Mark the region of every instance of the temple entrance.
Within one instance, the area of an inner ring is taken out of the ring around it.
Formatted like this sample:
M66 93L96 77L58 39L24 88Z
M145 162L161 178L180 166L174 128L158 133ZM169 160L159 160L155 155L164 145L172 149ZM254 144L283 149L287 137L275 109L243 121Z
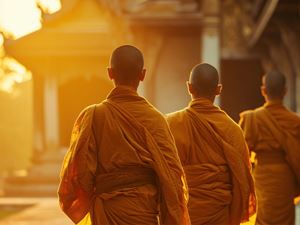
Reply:
M264 72L263 71L260 64L260 61L256 59L228 59L226 60L221 60L221 76L223 87L221 98L221 105L222 109L226 111L235 121L239 121L239 113L245 110L255 108L263 104L263 98L260 93L260 89L261 79Z

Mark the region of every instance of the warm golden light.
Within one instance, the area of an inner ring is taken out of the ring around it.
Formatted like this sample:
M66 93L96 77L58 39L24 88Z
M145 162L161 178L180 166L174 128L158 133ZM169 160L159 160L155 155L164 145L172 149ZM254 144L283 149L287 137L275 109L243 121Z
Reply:
M3 37L4 36L0 35L0 46L2 46L4 41Z
M59 10L61 7L61 2L58 0L36 0L41 6L45 12L50 13L50 14L55 12Z
M44 12L49 13L53 13L57 11L61 8L61 4L59 0L0 0L0 30L9 38L18 38L23 36L40 28L41 26L40 18L41 16L41 11L38 9L37 4L41 7ZM13 59L1 56L0 81L0 90L5 92L12 93L15 84L24 82L31 79L31 73L26 70L26 68ZM0 47L1 49L3 44L4 40L3 35L0 35Z
M37 2L46 13L52 13L60 9L61 5L59 0L0 0L0 28L5 34L13 36L11 37L17 38L34 31L41 27L40 19L41 13L37 6Z
M14 89L14 85L18 83L21 83L32 79L32 75L30 72L26 70L26 68L11 58L5 58L2 63L2 67L0 70L0 90L5 92L12 93Z
M0 4L0 25L4 32L9 34L16 38L22 36L27 33L31 32L40 28L40 24L39 20L40 14L39 10L36 8L36 4L34 0L8 0L6 1L2 0Z

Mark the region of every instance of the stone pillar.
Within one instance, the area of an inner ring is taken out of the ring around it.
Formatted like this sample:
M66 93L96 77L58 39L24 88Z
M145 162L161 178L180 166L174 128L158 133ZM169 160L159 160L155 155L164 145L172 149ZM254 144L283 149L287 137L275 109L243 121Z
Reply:
M40 76L33 76L33 117L34 119L33 124L34 122L33 131L33 156L34 160L36 158L44 152L45 148L45 144L44 123L44 77L39 75Z
M153 28L149 29L140 28L135 31L135 42L141 49L144 54L146 72L146 76L144 82L142 82L139 88L139 93L144 96L153 104L155 104L156 100L155 90L156 82L155 83L157 66L159 59L159 55L163 46L164 41L164 37L162 33L157 30Z
M290 59L290 63L293 68L293 70L295 74L292 81L294 88L294 89L293 93L295 97L294 101L295 101L294 105L295 104L294 108L296 112L300 113L300 47L298 34L296 32L293 28L295 24L287 24L281 23L278 25L283 43L286 49Z
M300 74L298 74L296 78L296 88L297 86L296 93L296 103L297 105L296 108L297 106L296 111L299 115L300 113Z
M47 152L52 151L57 151L59 148L59 123L58 102L58 95L57 78L54 76L45 76L44 87L44 112L45 134L45 149Z
M36 75L34 78L34 142L33 140L34 147L32 166L28 169L26 174L24 174L7 177L5 181L4 190L5 195L10 196L56 196L59 179L59 173L63 157L65 152L60 149L59 142L59 123L58 100L58 85L56 77L52 76L46 76Z
M203 24L201 49L201 61L208 63L212 65L220 72L220 16L220 4L221 4L219 0L203 0L202 5L202 10L204 15ZM220 97L217 97L215 103L220 106Z

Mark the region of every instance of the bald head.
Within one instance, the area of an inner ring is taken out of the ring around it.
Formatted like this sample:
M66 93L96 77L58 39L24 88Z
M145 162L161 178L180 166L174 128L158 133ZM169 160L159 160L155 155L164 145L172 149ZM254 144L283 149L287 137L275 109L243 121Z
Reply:
M283 98L285 93L286 87L286 79L284 75L278 71L272 71L268 73L263 77L263 85L265 88L266 95L270 98L273 99Z
M124 45L115 49L112 54L110 60L110 65L113 71L114 75L114 79L119 83L126 84L134 82L139 80L139 77L143 69L144 65L144 61L143 56L140 50L133 46L129 45Z
M189 82L192 86L195 93L197 95L200 97L209 97L214 96L219 82L219 76L217 70L212 66L206 63L202 63L195 66L192 70L190 74L190 77Z

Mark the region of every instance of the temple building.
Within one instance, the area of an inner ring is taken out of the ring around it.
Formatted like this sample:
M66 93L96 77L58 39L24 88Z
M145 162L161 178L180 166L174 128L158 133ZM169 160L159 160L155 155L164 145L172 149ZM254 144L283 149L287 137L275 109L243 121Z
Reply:
M189 100L185 84L192 66L203 61L212 64L220 71L223 85L223 93L216 102L231 115L233 119L238 119L238 112L259 106L264 101L260 95L260 81L263 74L271 69L278 69L287 75L289 92L285 100L286 105L293 110L300 112L300 77L299 20L299 2L295 0L280 1L276 0L230 0L226 1L216 0L76 0L61 0L61 11L49 15L44 13L42 29L15 40L6 40L4 45L8 55L12 56L32 72L34 92L34 128L33 163L26 177L11 177L7 179L6 189L7 195L54 195L57 189L58 173L62 157L69 143L70 134L74 120L81 110L88 105L102 101L112 87L106 73L110 55L113 49L122 44L133 44L140 48L144 53L147 76L139 92L165 114L186 106ZM26 180L28 185L20 186Z
M296 0L286 0L282 1L276 0L231 0L223 2L221 18L222 23L221 30L222 41L221 48L221 71L223 79L224 88L222 106L234 119L238 119L238 113L243 110L259 106L262 102L259 89L261 77L265 72L275 69L284 73L287 78L287 83L288 91L285 100L285 105L293 111L300 113L300 28L299 24L300 18L300 2Z

